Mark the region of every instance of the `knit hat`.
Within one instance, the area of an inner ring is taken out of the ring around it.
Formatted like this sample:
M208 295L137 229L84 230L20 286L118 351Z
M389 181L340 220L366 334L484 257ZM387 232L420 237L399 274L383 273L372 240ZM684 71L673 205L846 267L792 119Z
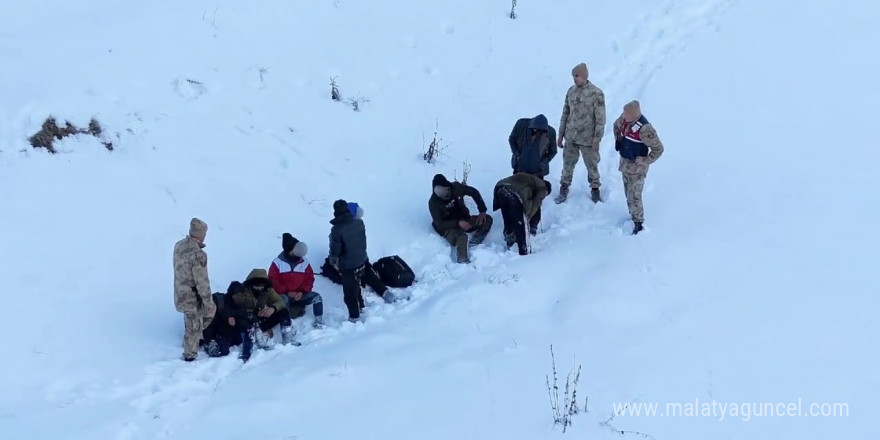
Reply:
M584 79L588 79L588 73L589 75L588 69L585 63L580 63L572 69L572 76L580 76L584 78Z
M207 232L208 227L205 222L197 218L192 218L190 224L189 235L200 240L204 240Z
M292 255L297 257L302 258L307 254L308 248L306 243L298 240L290 234L285 232L282 236L282 246L283 252L287 255Z
M354 202L350 202L347 204L349 212L351 212L352 216L359 219L363 217L363 210L359 205L358 203Z
M434 187L439 186L451 187L452 185L446 177L442 174L436 174L433 178L432 182L432 186Z
M348 212L348 204L344 199L340 199L335 201L333 205L334 215L335 216L343 215L344 213Z

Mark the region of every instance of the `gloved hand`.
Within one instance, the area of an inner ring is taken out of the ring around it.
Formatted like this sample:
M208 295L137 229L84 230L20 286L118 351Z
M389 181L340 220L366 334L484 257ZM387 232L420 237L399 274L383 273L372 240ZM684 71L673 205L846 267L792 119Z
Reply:
M332 267L334 267L338 272L339 268L338 266L339 260L339 259L340 258L331 256L328 260Z

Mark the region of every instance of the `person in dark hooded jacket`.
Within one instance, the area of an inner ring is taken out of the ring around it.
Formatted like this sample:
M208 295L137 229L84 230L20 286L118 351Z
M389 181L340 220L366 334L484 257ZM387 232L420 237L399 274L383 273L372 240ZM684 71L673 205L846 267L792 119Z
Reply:
M434 230L456 248L458 263L470 263L468 248L482 243L490 231L493 221L492 217L487 214L488 209L479 191L474 187L458 182L451 182L441 174L436 174L432 182L433 191L428 204ZM471 215L463 200L464 196L470 196L475 202L480 213L476 217ZM474 233L473 237L468 242L468 233Z
M556 130L548 124L547 119L542 113L533 118L522 118L517 121L509 137L509 142L512 154L511 165L514 173L527 173L543 179L549 174L549 164L556 155L558 151L557 147ZM540 207L535 214L530 217L529 230L530 235L536 235L542 215Z
M521 172L535 175L543 179L549 172L549 164L556 155L558 151L557 147L556 130L548 124L548 120L542 113L532 118L522 118L517 120L509 136L509 143L512 155L511 160L511 165L513 173Z
M365 227L364 222L360 219L353 216L345 200L340 199L333 203L334 218L329 222L333 225L329 236L330 241L328 259L330 263L340 274L342 278L344 301L349 313L349 321L356 322L360 320L360 315L365 303L362 295L361 280L368 260Z

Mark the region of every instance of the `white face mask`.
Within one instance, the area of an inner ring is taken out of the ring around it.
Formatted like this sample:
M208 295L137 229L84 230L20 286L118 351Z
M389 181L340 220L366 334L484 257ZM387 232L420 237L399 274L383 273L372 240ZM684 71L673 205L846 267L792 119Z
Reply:
M435 186L434 189L434 193L440 198L445 200L450 198L450 188L443 186Z

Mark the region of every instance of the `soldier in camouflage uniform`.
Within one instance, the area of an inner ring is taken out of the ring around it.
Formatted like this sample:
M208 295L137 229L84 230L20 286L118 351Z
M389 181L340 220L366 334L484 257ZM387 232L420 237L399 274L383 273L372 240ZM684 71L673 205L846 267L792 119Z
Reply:
M642 115L639 102L634 100L626 104L622 115L614 122L615 148L620 154L619 170L622 174L628 208L634 223L633 235L643 230L644 214L642 199L642 194L644 183L650 164L654 163L663 153L664 148L652 124Z
M563 149L563 168L560 183L560 190L555 203L561 203L567 200L575 166L582 155L587 168L592 202L600 202L600 177L598 166L600 159L599 148L606 122L605 97L603 91L588 80L588 70L586 64L582 63L572 69L574 84L567 90L559 128L558 147Z
M213 300L207 268L207 255L203 249L207 228L206 223L197 218L193 218L190 223L189 235L175 244L173 254L174 280L174 300L176 310L184 314L185 329L183 359L188 362L195 360L203 330L209 326L216 312L216 306Z

